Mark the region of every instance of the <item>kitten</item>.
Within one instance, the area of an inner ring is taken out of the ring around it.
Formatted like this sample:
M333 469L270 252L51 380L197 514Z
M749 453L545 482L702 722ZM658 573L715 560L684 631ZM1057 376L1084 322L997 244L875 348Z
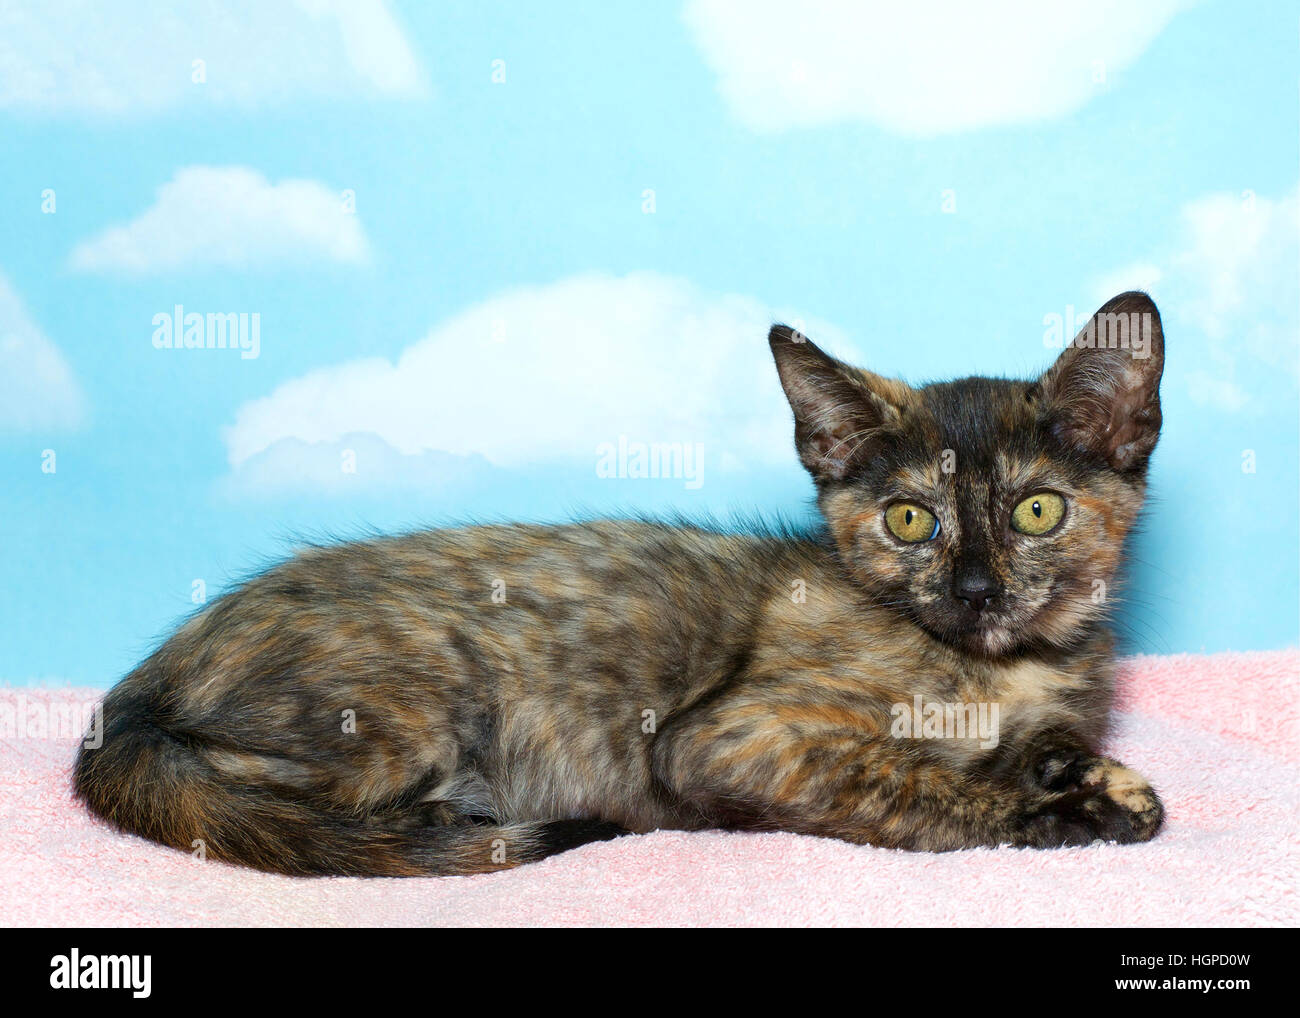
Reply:
M196 615L106 696L101 749L83 749L75 767L75 789L93 811L125 830L210 857L290 874L422 875L479 873L528 862L588 841L657 829L783 830L916 851L1143 841L1157 834L1164 809L1146 780L1098 752L1112 701L1113 638L1106 624L1126 536L1135 524L1159 427L1163 340L1157 308L1143 293L1113 298L1037 382L974 378L916 388L844 365L786 326L773 327L769 341L794 415L796 450L814 480L825 527L813 533L730 533L695 526L629 522L469 527L311 549L225 595Z

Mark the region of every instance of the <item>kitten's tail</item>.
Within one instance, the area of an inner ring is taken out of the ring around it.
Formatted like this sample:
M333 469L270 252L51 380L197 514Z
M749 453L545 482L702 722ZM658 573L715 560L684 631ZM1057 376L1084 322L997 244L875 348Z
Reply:
M102 730L81 748L74 770L74 790L93 812L125 831L207 858L237 863L268 871L296 875L404 876L471 874L501 870L625 832L615 825L589 819L488 825L467 822L419 827L399 817L387 819L358 818L276 795L272 790L224 780L203 758L201 747L162 726L142 698L113 695L106 704Z

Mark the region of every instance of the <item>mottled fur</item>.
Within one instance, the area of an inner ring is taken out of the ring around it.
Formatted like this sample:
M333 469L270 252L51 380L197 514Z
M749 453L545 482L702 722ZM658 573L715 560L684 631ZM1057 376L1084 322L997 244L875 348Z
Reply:
M1143 294L1124 294L1098 313L1137 311L1155 318L1151 356L1073 346L1034 384L979 378L914 388L842 365L783 326L772 330L771 345L795 414L797 449L816 481L825 528L802 536L626 521L460 528L307 550L222 597L190 620L106 697L102 747L80 753L75 786L92 810L128 831L209 856L285 873L411 875L487 872L626 831L716 828L786 830L921 851L1004 844L1041 847L1152 838L1161 823L1162 805L1143 779L1097 753L1112 699L1113 642L1106 623L1123 546L1142 501L1146 463L1158 433L1163 340L1154 306ZM892 708L922 701L999 704L999 740L896 738ZM1044 489L1064 495L1069 510L1055 533L1033 538L1011 531L1007 517L1019 498ZM943 526L939 539L905 546L883 524L883 508L899 498L926 504ZM999 591L982 613L954 595L954 583L975 572Z

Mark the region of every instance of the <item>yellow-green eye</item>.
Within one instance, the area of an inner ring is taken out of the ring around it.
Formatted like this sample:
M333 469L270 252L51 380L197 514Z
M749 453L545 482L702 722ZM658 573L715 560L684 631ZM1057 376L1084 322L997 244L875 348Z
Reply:
M919 506L909 503L898 503L886 509L885 518L888 527L895 536L908 543L916 543L931 540L939 534L940 526L934 514Z
M1017 505L1012 513L1011 520L1012 527L1020 533L1032 536L1044 535L1054 529L1060 522L1065 512L1065 501L1061 496L1048 492L1042 492L1028 497Z

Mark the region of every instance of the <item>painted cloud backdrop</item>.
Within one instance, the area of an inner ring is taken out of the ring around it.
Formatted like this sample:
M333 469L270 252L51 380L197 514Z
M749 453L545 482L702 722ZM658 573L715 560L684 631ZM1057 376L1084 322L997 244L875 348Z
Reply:
M1052 361L1051 322L1087 314L1117 290L1148 288L1163 309L1168 339L1164 436L1155 461L1150 511L1135 547L1126 646L1151 651L1287 646L1298 641L1300 348L1295 17L1277 4L1192 3L779 3L688 0L642 8L597 3L433 5L334 0L118 5L14 0L0 8L0 388L0 465L9 541L0 583L5 678L111 683L175 620L298 541L465 520L633 512L806 514L810 488L793 455L789 420L764 341L772 320L791 322L840 355L913 382L978 373L1031 376ZM684 449L692 473L641 478L608 450Z

